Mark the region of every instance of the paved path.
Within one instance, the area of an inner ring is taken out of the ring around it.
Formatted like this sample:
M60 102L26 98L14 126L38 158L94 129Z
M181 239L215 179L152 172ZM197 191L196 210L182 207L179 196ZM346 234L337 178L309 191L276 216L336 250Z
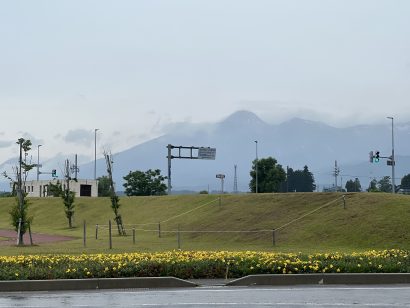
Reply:
M33 244L49 243L63 241L67 241L75 239L74 237L63 236L57 235L44 234L36 233L32 233ZM0 237L2 238L6 238L7 239L3 240L0 239L0 245L16 245L17 241L17 232L16 232L12 230L0 230ZM28 245L30 244L30 240L28 232L26 232L23 237L24 242L27 246Z
M210 287L182 289L145 289L102 291L48 292L24 292L4 293L0 294L0 308L7 307L185 307L300 307L410 307L410 285L389 285L387 286L315 286L279 287Z

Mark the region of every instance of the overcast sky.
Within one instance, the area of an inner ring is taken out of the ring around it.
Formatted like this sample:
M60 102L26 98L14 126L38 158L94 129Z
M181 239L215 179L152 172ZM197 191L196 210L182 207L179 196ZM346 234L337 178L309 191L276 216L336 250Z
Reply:
M386 116L394 116L398 122L410 121L410 1L344 0L261 1L257 0L145 0L60 0L39 1L0 0L0 163L17 152L15 141L21 136L32 139L34 145L43 144L41 156L50 157L59 152L79 153L94 157L94 129L98 128L99 157L104 147L116 152L162 134L167 124L184 121L196 123L218 121L238 110L251 110L269 123L279 123L291 117L300 117L337 126L387 122Z

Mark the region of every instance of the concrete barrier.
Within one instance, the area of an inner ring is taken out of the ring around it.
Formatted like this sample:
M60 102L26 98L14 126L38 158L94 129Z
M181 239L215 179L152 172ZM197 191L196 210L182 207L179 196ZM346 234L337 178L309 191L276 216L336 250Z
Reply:
M130 278L111 278L89 279L68 279L46 280L27 280L5 281L0 281L0 292L27 291L47 291L70 290L81 290L104 289L119 289L142 288L177 288L182 287L186 288L191 287L196 287L197 284L188 281L173 277L134 277Z
M319 285L344 284L348 285L361 284L401 284L403 283L410 284L410 273L333 273L325 274L279 274L251 275L234 280L226 284L226 286L241 286L264 285Z

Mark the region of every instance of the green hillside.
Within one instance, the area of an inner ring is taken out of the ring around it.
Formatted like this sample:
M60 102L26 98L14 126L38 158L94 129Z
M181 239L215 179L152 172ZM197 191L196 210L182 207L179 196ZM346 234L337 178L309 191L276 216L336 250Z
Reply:
M30 198L30 215L34 216L32 232L74 236L76 240L51 244L43 244L32 247L19 247L1 246L2 254L31 253L60 253L150 251L178 249L178 226L180 231L179 242L181 249L302 251L308 252L319 251L345 251L392 248L410 249L410 196L375 193L366 193L346 194L346 209L343 205L342 194L336 193L289 193L285 194L269 194L223 195L220 204L217 195L162 196L158 197L124 197L120 199L120 209L127 231L127 237L116 236L115 224L113 222L113 249L108 251L108 221L114 217L108 198L76 198L75 228L69 230L61 198ZM14 200L13 198L0 198L0 229L10 229L8 212ZM83 243L83 224L85 220L87 226L86 248ZM135 228L136 243L133 244L132 229ZM275 233L275 245L273 245L272 229L278 229ZM97 241L95 238L96 224L99 224ZM161 238L158 233L159 221L161 229Z

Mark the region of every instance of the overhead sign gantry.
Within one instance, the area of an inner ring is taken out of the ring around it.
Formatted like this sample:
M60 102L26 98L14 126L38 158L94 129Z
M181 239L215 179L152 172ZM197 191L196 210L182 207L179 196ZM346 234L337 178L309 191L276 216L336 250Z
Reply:
M168 195L170 195L172 186L171 185L171 160L175 158L182 159L198 159L211 160L215 160L216 152L216 148L205 147L183 146L176 146L169 144L167 145L168 153ZM172 155L172 150L177 149L179 153L176 155Z

